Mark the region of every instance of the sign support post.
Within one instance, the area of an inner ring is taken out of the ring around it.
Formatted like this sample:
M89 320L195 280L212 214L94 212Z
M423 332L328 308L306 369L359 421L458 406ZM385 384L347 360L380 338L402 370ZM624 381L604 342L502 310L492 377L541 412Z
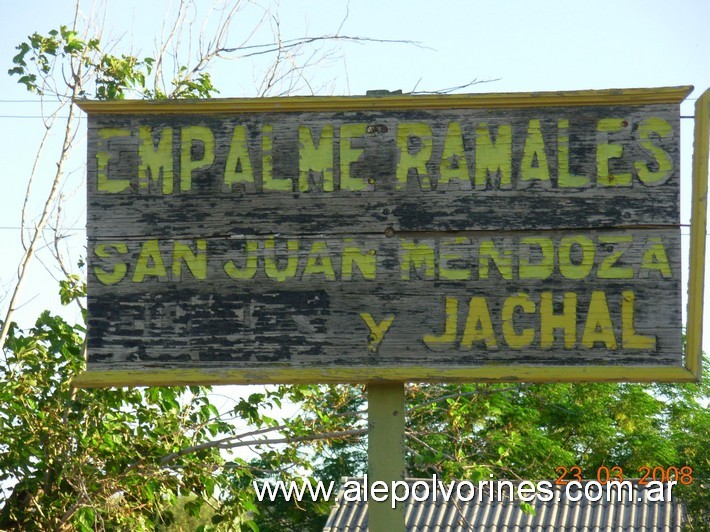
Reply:
M368 503L369 523L369 530L385 530L389 532L405 532L405 514L406 504L401 502L392 509L393 494L390 490L388 497L378 496L383 502L374 501L370 487L376 482L383 482L389 491L393 485L393 481L405 479L405 395L403 382L388 382L386 383L369 383L367 387L368 405L368 476L364 488Z

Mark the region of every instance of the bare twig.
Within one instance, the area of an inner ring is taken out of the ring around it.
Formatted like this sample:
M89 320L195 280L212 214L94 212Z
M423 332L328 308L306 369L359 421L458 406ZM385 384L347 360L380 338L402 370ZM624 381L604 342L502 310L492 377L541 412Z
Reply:
M333 440L344 439L356 436L367 434L368 429L364 428L330 432L326 432L304 436L298 436L264 439L243 439L227 438L223 440L217 440L206 442L192 446L186 447L176 452L167 455L160 460L160 465L165 466L172 461L183 456L196 452L209 449L218 449L225 450L246 447L297 443L324 440Z
M162 43L156 56L154 75L154 94L166 93L162 75L163 71L163 61L168 48L179 32L179 29L184 21L186 11L185 4L185 0L181 0L178 10L178 13L175 17L174 22L168 35L164 34L165 24L163 27L163 32Z
M57 196L64 171L64 167L71 148L76 109L73 103L69 107L69 113L66 124L63 143L57 163L57 167L50 191L45 202L42 214L34 229L30 240L21 259L18 269L18 278L9 301L0 332L0 348L4 347L7 336L19 299L25 281L27 277L29 265L34 257L38 245L42 239L42 233L48 222L52 213L54 203ZM80 89L78 83L73 90L73 96L78 98Z
M248 52L237 57L241 58L245 58L274 53L280 50L288 50L321 41L344 41L362 44L368 43L391 44L403 44L412 45L424 49L431 49L418 41L399 39L385 39L332 34L313 37L303 37L255 45L248 45L231 48L223 48L219 52L231 54L237 52Z
M501 79L499 78L490 79L482 80L475 79L467 83L453 87L431 91L416 91L416 88L421 80L418 81L414 88L409 94L415 95L438 94L447 94L456 92L476 85L498 81Z

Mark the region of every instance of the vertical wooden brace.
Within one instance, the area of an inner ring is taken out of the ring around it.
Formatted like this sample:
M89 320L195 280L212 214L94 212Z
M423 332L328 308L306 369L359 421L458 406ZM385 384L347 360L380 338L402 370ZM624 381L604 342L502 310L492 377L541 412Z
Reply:
M390 489L394 480L404 480L406 475L405 458L405 398L403 381L393 383L368 383L368 421L369 427L368 450L368 478L364 487L369 496L369 487L378 481L385 482ZM406 502L398 502L393 510L391 496L379 503L368 496L369 531L403 532L406 530L405 521Z
M693 165L692 211L691 216L690 263L690 273L688 291L688 312L686 354L686 366L699 380L701 376L704 280L706 238L707 224L707 207L708 179L710 156L710 90L706 90L696 103L695 115Z

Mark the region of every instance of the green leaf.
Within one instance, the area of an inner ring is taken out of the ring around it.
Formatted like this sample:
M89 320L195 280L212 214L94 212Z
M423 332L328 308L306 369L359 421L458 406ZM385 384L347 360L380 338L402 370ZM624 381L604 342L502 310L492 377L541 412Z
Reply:
M520 508L524 513L528 515L535 516L536 512L534 507L531 503L521 501L520 504Z
M184 504L184 508L187 513L192 516L195 517L199 516L200 511L202 506L202 500L198 498L188 501Z
M76 513L75 522L79 529L83 532L92 532L94 528L96 517L94 509L90 507L81 507Z

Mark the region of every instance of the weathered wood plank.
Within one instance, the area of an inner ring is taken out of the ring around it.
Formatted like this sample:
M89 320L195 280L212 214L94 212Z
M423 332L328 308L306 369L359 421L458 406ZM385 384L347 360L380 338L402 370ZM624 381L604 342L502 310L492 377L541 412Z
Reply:
M678 208L660 196L656 205L643 198L604 198L588 194L570 198L562 194L548 193L519 193L514 200L504 195L456 197L413 194L401 199L389 194L367 194L355 193L327 199L296 194L291 197L269 197L258 204L239 198L232 199L228 205L209 196L185 197L174 198L169 208L162 206L160 199L129 196L102 197L92 202L88 220L93 238L141 238L157 236L164 238L188 238L194 236L236 236L259 234L343 234L343 219L354 220L348 233L364 235L382 234L388 228L398 231L493 231L608 228L653 225L677 226ZM109 224L105 219L108 212L114 213ZM606 205L603 212L597 208L601 201Z
M680 240L676 230L612 231L583 233L549 232L532 236L526 233L466 236L429 235L415 239L381 237L339 240L321 238L203 239L199 241L133 241L94 244L101 256L90 260L90 362L120 364L131 362L171 364L192 360L219 365L237 361L245 364L350 365L359 360L372 364L424 364L434 356L439 365L478 365L490 363L552 363L578 365L594 363L675 364L680 337ZM394 316L394 321L377 346L370 341L371 328ZM562 332L544 327L543 322L564 324ZM628 340L636 334L649 337L638 345ZM568 322L559 317L567 308ZM571 339L565 343L564 327ZM426 341L424 337L443 337Z
M152 369L235 371L240 381L271 367L283 383L283 371L319 371L324 380L349 380L354 368L427 368L462 379L457 370L504 366L516 380L516 368L541 367L597 368L601 366L681 367L681 281L679 212L679 109L677 100L650 100L637 104L606 94L609 100L570 105L513 105L488 108L456 98L457 107L401 108L301 110L209 113L163 113L134 115L108 112L90 113L88 130L89 368L92 372Z
M491 230L610 227L637 224L678 224L678 108L658 105L651 109L619 108L515 110L508 113L458 110L445 113L411 112L392 115L353 113L240 117L145 117L137 118L95 117L89 124L89 152L105 151L107 159L103 173L117 192L97 191L99 158L89 159L89 227L99 236L152 234L159 223L183 236L193 231L207 231L209 235L271 233L276 225L282 231L337 232L340 228L338 216L355 217L364 232L380 232L390 225L397 230ZM150 128L154 147L169 138L173 154L162 161L171 167L172 180L140 179L141 128ZM182 142L197 134L189 128L198 128L214 145L204 166L198 166L205 150L203 141L192 140L195 161L182 168ZM269 138L271 179L264 187L264 138ZM108 225L101 222L107 210L116 213ZM101 140L101 132L109 129L115 136ZM603 201L606 209L589 208ZM362 126L358 131L340 131L355 126ZM304 158L305 177L298 168Z

